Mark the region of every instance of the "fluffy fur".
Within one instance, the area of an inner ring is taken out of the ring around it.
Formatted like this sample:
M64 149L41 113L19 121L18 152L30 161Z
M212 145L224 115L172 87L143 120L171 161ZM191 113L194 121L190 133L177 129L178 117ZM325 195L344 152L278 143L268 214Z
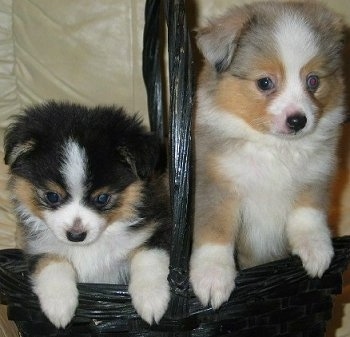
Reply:
M235 8L198 31L197 42L206 62L199 78L195 122L195 164L196 168L194 234L193 252L190 263L190 277L194 291L204 305L211 304L215 309L226 301L234 287L236 268L233 256L236 251L239 268L246 268L284 257L291 253L299 255L308 274L312 277L320 277L329 266L333 254L326 214L329 182L336 162L335 156L340 124L343 119L343 88L341 53L343 24L338 16L320 4L313 2L278 2L268 1Z
M120 283L129 282L129 289L136 311L149 323L158 322L166 310L170 295L167 279L169 261L168 250L170 227L168 193L166 176L162 173L161 150L155 136L147 133L136 118L127 116L123 110L115 107L103 107L89 108L74 104L50 102L46 104L30 107L11 124L5 136L5 161L10 167L10 189L23 236L30 267L33 290L39 299L42 310L56 327L65 327L71 320L79 303L76 282Z

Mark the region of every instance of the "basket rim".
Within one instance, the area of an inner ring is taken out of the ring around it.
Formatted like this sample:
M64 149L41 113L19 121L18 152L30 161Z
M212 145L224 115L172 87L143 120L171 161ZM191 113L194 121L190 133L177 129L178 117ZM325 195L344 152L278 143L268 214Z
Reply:
M239 302L245 302L252 293L260 297L264 297L276 287L280 286L281 281L285 285L291 285L297 282L306 282L310 280L303 268L300 258L296 256L290 256L290 257L239 271L238 275L235 282L236 286L232 294L228 303L222 306L229 305L230 301ZM0 292L4 302L4 297L13 300L20 298L26 298L28 307L32 305L37 308L37 300L36 295L32 293L23 251L19 249L5 249L0 251ZM92 299L98 300L106 305L116 303L129 303L131 299L126 285L118 284L90 283L78 283L79 297L82 304ZM335 254L329 269L325 273L323 278L330 274L341 273L346 269L350 259L350 236L337 237L333 239L333 243ZM197 308L201 307L190 288L189 297L192 305Z
M308 329L312 329L316 326L322 330L325 326L325 321L331 317L332 305L332 296L341 292L342 274L350 261L350 236L333 239L335 254L330 267L321 279L310 279L303 268L300 259L295 256L240 271L236 281L236 287L228 301L215 311L210 307L203 307L190 289L186 299L189 310L182 315L172 316L169 309L158 325L150 326L141 319L134 309L126 285L78 283L79 303L75 316L70 324L64 331L73 336L88 336L87 331L92 335L107 336L117 331L128 334L131 330L136 336L164 336L165 332L186 332L195 331L194 336L223 336L233 329L242 329L242 334L237 332L239 337L248 336L259 327L260 332L289 327L297 329L302 322L307 322ZM16 249L0 250L0 302L8 305L8 315L20 328L45 329L50 332L40 336L57 336L57 332L41 311L37 298L31 291L28 274L26 270L23 251ZM76 326L83 334L76 333ZM295 320L287 324L285 320ZM280 334L267 334L274 337Z

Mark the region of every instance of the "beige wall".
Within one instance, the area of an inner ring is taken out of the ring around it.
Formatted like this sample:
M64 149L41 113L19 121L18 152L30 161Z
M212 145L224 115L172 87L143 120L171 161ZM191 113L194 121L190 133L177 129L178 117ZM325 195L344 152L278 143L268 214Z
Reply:
M250 3L254 1L250 0L214 0L210 1L206 0L196 0L195 2L198 12L199 19L199 23L202 23L205 18L220 14L226 9L234 5L240 5L246 3ZM350 0L320 0L324 3L328 5L328 6L344 16L346 21L350 24ZM257 1L266 1L264 0L254 0Z

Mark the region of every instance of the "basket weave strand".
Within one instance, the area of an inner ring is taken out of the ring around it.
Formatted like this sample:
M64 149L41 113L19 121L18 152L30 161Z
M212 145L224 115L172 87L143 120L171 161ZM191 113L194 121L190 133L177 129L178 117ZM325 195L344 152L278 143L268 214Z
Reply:
M147 0L145 11L145 23L143 61L143 72L148 94L149 111L152 130L159 134L162 132L164 112L160 107L164 100L162 95L165 91L165 85L162 79L161 72L166 70L161 68L160 54L163 31L160 18L166 21L168 34L169 86L169 95L170 99L169 110L169 173L170 195L172 208L173 236L171 249L169 274L168 278L172 294L167 315L175 319L183 317L187 312L189 282L188 277L188 265L191 235L189 221L189 208L191 135L193 94L193 71L191 46L186 19L185 0Z
M158 137L162 141L165 135L164 130L165 106L163 97L165 88L163 83L164 71L163 57L162 38L163 31L162 28L162 21L160 16L161 10L161 1L147 0L145 6L145 21L143 39L143 45L142 64L143 78L146 88L150 128Z
M185 1L175 0L169 0L165 5L168 28L168 42L170 97L170 126L169 130L170 176L170 199L172 207L173 237L170 255L169 280L172 293L169 309L169 314L173 319L180 318L187 314L188 308L187 298L189 285L188 278L188 264L190 249L190 241L191 235L188 215L189 211L190 170L191 136L191 121L193 90L192 54L185 13Z

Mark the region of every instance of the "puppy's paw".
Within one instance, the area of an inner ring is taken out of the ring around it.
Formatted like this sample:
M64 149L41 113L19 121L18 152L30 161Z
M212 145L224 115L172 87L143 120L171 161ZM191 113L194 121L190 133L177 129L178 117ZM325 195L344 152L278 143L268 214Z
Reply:
M37 272L32 276L33 282L33 291L38 296L41 308L41 309L50 321L58 328L64 328L72 319L78 305L78 291L76 286L75 273L71 265L67 262L62 262L58 263L54 262L46 266L41 270Z
M304 207L296 210L294 212L290 218L288 226L288 236L293 255L298 255L301 259L304 267L310 277L321 277L328 268L334 255L334 252L326 219L326 214L316 209Z
M207 245L194 250L191 257L190 266L190 279L194 292L204 306L211 305L215 309L219 308L222 304L228 300L235 285L234 281L236 276L235 266L233 256L233 250L231 246Z
M309 276L314 277L321 277L328 268L334 255L334 251L331 243L324 240L320 241L313 238L309 238L309 241L304 240L303 244L293 250L293 253L297 254L301 258L303 265Z
M131 296L133 305L138 314L149 324L158 323L165 313L167 309L170 298L170 288L167 279L169 271L169 259L168 255L164 250L152 249L150 250L140 250L132 259L130 269L130 275L129 292Z

